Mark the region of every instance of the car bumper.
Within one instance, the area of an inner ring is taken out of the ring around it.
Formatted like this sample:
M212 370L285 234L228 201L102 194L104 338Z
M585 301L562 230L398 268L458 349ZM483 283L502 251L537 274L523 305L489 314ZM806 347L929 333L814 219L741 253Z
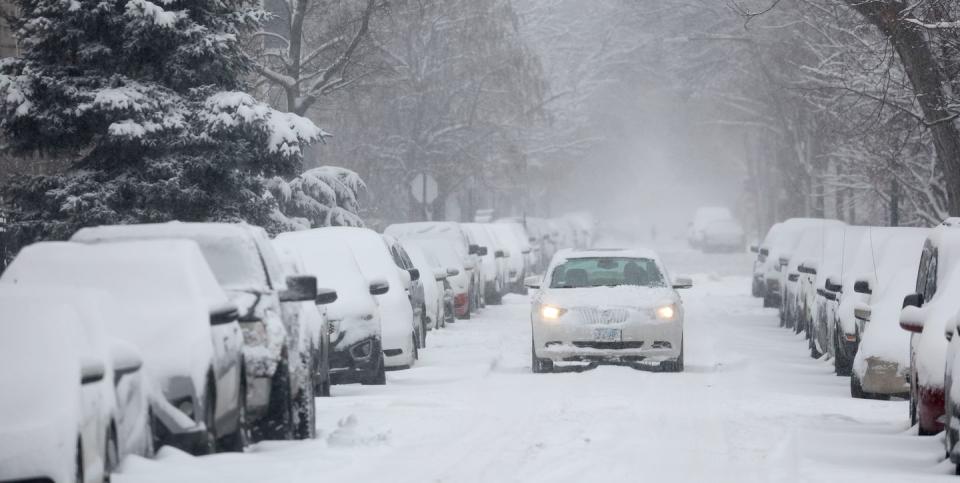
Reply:
M864 392L874 394L905 396L909 395L910 388L910 384L905 374L902 373L900 364L895 362L887 361L877 357L869 357L865 359L866 369L861 378L861 382Z
M652 322L603 325L584 324L570 325L536 323L534 329L535 352L538 358L549 359L555 362L597 362L620 363L659 362L678 359L682 349L682 322ZM619 341L598 341L595 337L595 329L621 329L621 337Z
M376 357L382 350L379 338L371 337L342 347L338 345L332 349L329 360L331 380L333 384L343 384L359 382L377 370L378 358Z

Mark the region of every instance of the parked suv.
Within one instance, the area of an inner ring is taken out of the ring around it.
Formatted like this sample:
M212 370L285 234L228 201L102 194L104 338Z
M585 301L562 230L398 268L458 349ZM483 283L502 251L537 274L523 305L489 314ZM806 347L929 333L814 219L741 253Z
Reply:
M244 363L246 402L254 439L294 439L299 418L312 416L315 412L315 403L310 386L314 378L311 372L319 353L305 348L315 347L321 342L297 340L298 336L306 334L296 328L297 321L284 317L283 303L295 304L317 299L316 278L311 276L287 277L264 229L243 224L170 222L159 224L120 225L80 229L71 240L88 243L98 243L145 239L187 239L196 241L218 281L239 309L244 343Z
M409 273L411 281L407 292L411 305L419 315L415 321L419 324L418 333L418 348L425 348L430 318L428 313L423 276L432 283L436 282L431 272L422 273L414 264L406 250L395 237L383 235L384 240L397 267Z

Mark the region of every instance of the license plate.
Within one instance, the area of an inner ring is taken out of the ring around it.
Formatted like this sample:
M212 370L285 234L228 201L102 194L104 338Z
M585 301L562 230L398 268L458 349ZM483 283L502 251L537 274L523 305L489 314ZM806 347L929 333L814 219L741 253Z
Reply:
M621 341L621 329L602 328L594 329L594 340L600 342L617 342Z

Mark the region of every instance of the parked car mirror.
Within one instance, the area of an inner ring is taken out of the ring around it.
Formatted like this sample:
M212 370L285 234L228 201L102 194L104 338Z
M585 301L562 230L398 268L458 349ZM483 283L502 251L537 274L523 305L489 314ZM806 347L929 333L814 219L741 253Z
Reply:
M854 309L854 315L856 319L866 322L868 322L871 320L872 312L872 308L868 305L864 303L858 303Z
M789 265L790 260L789 257L780 257L779 260L780 267Z
M383 279L379 279L370 282L369 289L371 295L383 295L389 291L389 282Z
M214 307L210 309L210 325L214 326L232 323L238 321L240 317L239 311L235 304L231 303L226 303L219 306Z
M457 268L451 267L446 269L446 274L451 277L456 276L460 274L460 270Z
M416 281L420 279L420 273L419 269L414 268L410 268L412 269L407 270L409 274L411 281Z
M474 244L470 244L468 250L468 254L473 255L481 255L480 250L481 246Z
M788 281L793 282L795 282L799 280L799 274L795 273L793 273L788 275Z
M446 272L446 271L439 269L435 269L434 272L434 278L436 281L440 281L445 280L448 276Z
M524 283L525 286L530 289L540 289L542 281L542 277L538 276L530 276L525 278Z
M467 260L469 261L464 262L464 268L469 271L475 269L475 263L471 260Z
M317 295L315 299L315 305L325 305L330 304L334 302L338 299L338 294L336 290L327 288L319 288L317 291Z
M833 292L824 291L823 293L823 297L828 300L832 301L836 301L837 299L837 294Z
M530 248L525 248L521 250L521 253L525 255L531 253L532 249Z
M770 253L768 248L760 248L759 253L761 256L765 257L769 256Z
M916 293L905 296L902 307L904 308L909 307L914 307L919 308L923 306L924 302L924 298L923 294Z
M81 363L81 384L88 384L101 381L105 375L105 369L104 364L100 360L93 358L82 358Z
M487 256L489 252L488 248L485 246L480 246L478 250L478 255L483 256Z
M899 322L902 329L912 333L921 333L923 330L924 322L922 309L916 306L905 306L901 312Z
M507 256L504 250L496 250L495 253L495 257L498 258L504 258Z
M309 275L295 275L286 277L287 289L280 293L280 302L297 302L314 301L317 296L317 280L315 276Z
M110 353L112 366L115 374L115 379L119 379L125 375L135 373L141 369L143 362L141 355L135 346L125 341L119 340L112 340L110 346Z
M756 245L750 245L749 250L750 248L750 252L755 253L759 253L759 247Z
M801 264L797 269L799 273L801 273L811 275L816 275L816 269L804 264Z
M854 285L854 291L861 294L872 295L872 288L869 281L865 280L857 280Z
M825 289L831 292L840 293L842 292L842 285L833 277L828 277L825 282Z
M692 278L688 276L678 276L674 278L672 287L675 289L687 289L692 288L693 284Z

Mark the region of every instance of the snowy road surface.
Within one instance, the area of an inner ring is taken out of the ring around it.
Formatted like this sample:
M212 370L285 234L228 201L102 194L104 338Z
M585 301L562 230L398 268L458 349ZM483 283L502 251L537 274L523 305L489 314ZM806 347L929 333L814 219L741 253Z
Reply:
M623 367L604 367L580 373L537 375L530 373L530 332L527 298L510 295L502 306L489 306L482 315L431 334L419 365L412 370L389 373L387 387L335 386L333 398L318 400L319 438L310 442L263 442L245 453L195 458L167 448L154 460L128 458L114 481L122 483L177 482L538 482L650 481L663 482L879 482L956 481L943 457L940 437L920 438L909 428L906 403L850 399L847 379L834 376L828 363L808 358L805 341L778 327L775 312L760 308L760 302L749 296L750 257L743 255L705 255L680 251L664 255L673 274L695 273L696 288L683 293L687 309L685 374L649 373Z

